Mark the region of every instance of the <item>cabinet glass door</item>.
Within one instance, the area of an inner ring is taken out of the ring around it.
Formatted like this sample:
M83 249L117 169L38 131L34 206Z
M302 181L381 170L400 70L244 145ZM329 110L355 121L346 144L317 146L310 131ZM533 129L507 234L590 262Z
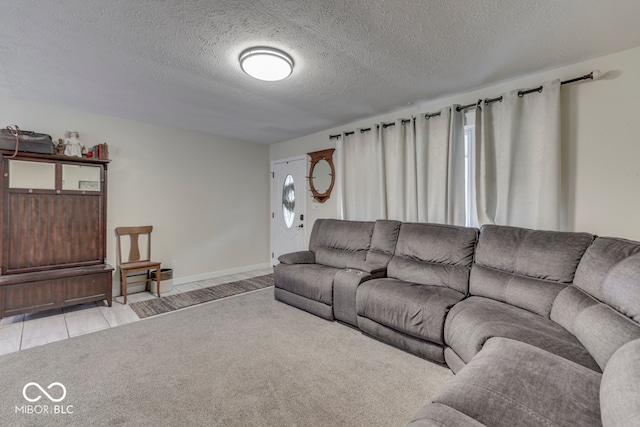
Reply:
M97 166L86 166L63 164L62 167L62 190L100 191L101 189L100 183L101 179L101 167Z
M53 163L13 160L9 160L9 188L55 190L55 164Z

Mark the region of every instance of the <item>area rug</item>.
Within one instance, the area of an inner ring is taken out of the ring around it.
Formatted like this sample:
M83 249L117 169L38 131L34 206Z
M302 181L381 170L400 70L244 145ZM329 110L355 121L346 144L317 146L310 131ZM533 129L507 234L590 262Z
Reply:
M274 285L273 273L248 279L213 286L154 299L129 304L140 319L177 310L191 306L231 296L269 287Z

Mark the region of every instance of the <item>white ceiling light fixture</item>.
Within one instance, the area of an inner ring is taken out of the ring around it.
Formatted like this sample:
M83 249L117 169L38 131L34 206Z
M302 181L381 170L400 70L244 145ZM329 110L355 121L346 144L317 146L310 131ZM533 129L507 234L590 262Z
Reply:
M285 79L293 72L293 59L286 53L276 49L267 47L252 47L242 52L239 58L240 65L243 71L250 76L263 81L276 81Z

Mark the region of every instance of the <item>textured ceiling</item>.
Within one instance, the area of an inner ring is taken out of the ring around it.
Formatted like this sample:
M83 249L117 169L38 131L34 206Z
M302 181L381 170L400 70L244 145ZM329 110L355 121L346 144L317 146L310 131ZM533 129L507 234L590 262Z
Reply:
M279 142L407 106L407 104L477 88L522 75L640 46L640 0L351 0L347 1L313 0L4 0L0 36L0 95L56 105L262 143ZM243 49L257 45L273 46L290 53L296 64L293 75L281 82L260 82L242 73L236 60Z

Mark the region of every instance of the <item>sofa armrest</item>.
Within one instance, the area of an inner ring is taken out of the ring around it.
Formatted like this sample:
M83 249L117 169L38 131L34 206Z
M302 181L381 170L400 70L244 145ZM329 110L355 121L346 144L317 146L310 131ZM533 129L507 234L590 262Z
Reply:
M368 273L377 277L382 277L386 276L387 265L374 264L363 261L361 262L355 262L351 263L346 267L349 269L359 270L363 272Z
M311 264L315 263L315 253L310 251L301 251L297 252L294 252L281 255L278 259L280 263L285 264Z

